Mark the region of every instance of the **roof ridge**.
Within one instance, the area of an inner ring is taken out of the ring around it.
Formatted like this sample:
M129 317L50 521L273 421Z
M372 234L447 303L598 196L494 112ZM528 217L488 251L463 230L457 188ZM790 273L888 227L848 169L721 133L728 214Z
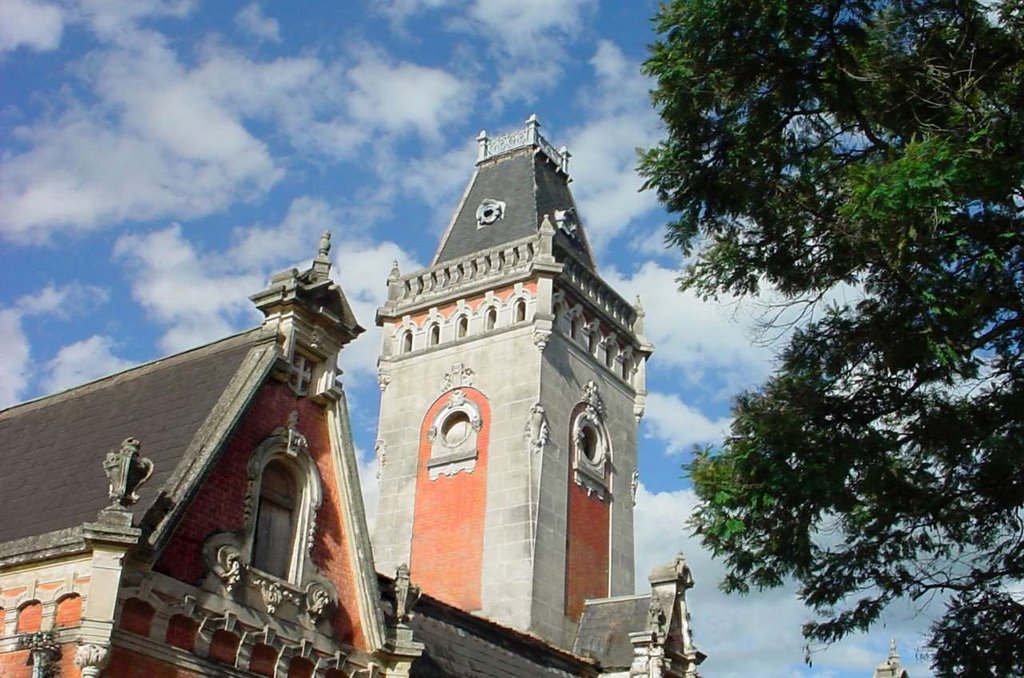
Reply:
M265 332L264 326L258 326L176 353L159 357L60 391L38 397L0 409L0 420L31 411L37 408L88 394L100 388L143 376L155 370L174 366L220 352L232 349Z

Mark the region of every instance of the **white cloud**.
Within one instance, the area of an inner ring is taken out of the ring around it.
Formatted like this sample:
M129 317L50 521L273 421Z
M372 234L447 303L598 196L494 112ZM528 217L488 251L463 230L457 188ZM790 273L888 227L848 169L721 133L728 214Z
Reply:
M904 661L914 678L931 676L927 668L913 661L913 652L929 622L925 616L908 614L906 610L896 609L888 612L874 634L853 636L828 648L816 648L812 655L813 669L803 665L805 642L800 633L801 624L811 618L791 586L748 596L725 595L716 588L725 570L688 532L684 524L698 503L692 489L653 493L640 484L635 516L636 534L636 576L638 593L648 592L647 574L655 567L671 561L677 553L683 553L693 573L696 586L687 593L696 645L710 657L702 666L702 674L719 678L795 676L824 678L828 676L870 676L874 667L886 657L889 637L897 637ZM776 667L768 673L764 667Z
M280 42L280 27L277 20L264 14L262 8L255 2L244 7L236 16L236 24L241 28L259 38L276 42Z
M353 119L364 128L364 132L378 129L393 134L416 133L428 139L437 139L447 122L458 119L470 108L470 95L467 85L445 71L406 62L392 64L377 58L369 58L348 70L347 77L353 86L345 97Z
M121 371L131 366L132 362L118 357L113 353L114 343L110 337L95 335L87 339L64 346L58 352L45 366L47 375L41 386L47 392L56 392L110 374Z
M676 280L680 272L649 261L628 277L612 269L603 272L610 285L628 299L640 296L645 310L645 335L656 345L651 368L675 368L689 384L698 385L709 382L708 376L715 376L714 383L721 385L723 394L730 394L743 387L758 382L768 374L771 366L771 350L752 341L755 315L751 304L742 304L734 300L724 300L718 303L702 300L692 292L679 292Z
M0 344L5 348L0 354L0 408L6 407L20 400L29 382L29 369L30 345L22 326L22 314L16 309L0 308Z
M361 379L374 374L380 339L373 324L374 313L386 297L386 274L395 259L408 271L420 265L392 241L373 242L358 229L344 227L353 220L349 214L306 196L294 200L283 220L275 225L258 225L235 229L233 243L222 251L203 249L192 243L178 224L144 235L125 235L115 245L115 256L121 259L129 270L132 295L158 323L168 328L159 345L166 351L178 351L257 324L260 317L247 297L263 288L270 274L289 267L306 267L323 230L333 231L331 257L335 263L332 276L339 282L357 318L369 333L342 351L341 362L351 378Z
M198 252L184 236L181 227L176 224L145 235L125 235L116 242L114 255L126 262L129 270L133 296L158 323L170 326L160 341L160 348L167 352L176 352L232 333L238 319L248 314L254 320L247 296L263 287L263 276L253 270L237 270L232 263L216 255Z
M515 100L532 101L540 95L542 90L554 84L561 75L566 46L581 33L584 15L596 6L595 0L520 0L514 3L503 0L389 0L382 4L383 10L400 24L418 14L441 11L446 15L446 25L452 32L472 35L482 40L495 60L500 81L491 94L494 104Z
M727 417L712 419L686 404L676 395L652 392L647 395L646 414L643 420L645 437L660 440L666 442L665 453L670 454L690 451L694 445L709 444L719 444L728 430L731 419Z
M609 41L600 41L590 64L596 76L596 87L589 87L580 94L584 109L591 112L591 118L582 126L572 131L569 145L573 158L570 170L578 187L576 195L590 242L599 254L617 236L633 228L638 219L653 212L659 206L653 192L640 192L642 180L636 172L637 148L650 146L656 143L660 134L660 121L648 102L649 81L641 75L639 63L628 60L620 49Z
M60 42L63 31L64 18L60 8L54 4L24 0L4 0L0 5L0 53L16 49L21 46L40 51L47 51L56 49Z

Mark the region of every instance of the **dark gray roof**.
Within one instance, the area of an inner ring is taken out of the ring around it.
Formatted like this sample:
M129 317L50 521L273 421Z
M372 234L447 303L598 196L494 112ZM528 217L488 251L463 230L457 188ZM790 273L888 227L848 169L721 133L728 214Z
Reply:
M108 483L102 465L106 453L119 448L124 438L135 437L141 441L141 454L154 462L154 475L139 491L141 498L134 508L137 517L152 503L252 346L261 331L255 330L140 366L54 395L0 411L0 542L38 535L96 520L98 511L109 504Z
M628 634L645 630L647 623L647 617L651 602L650 594L633 597L588 601L584 609L573 650L576 655L596 659L605 670L628 668L632 664L633 650Z
M539 676L562 677L595 677L600 672L595 664L556 647L543 640L451 606L424 593L415 604L409 625L413 630L413 639L424 645L423 654L413 662L411 673L412 678L534 678ZM393 578L378 573L385 615L391 618L393 614Z
M507 154L486 160L478 165L454 217L434 259L433 265L459 258L473 253L498 247L506 243L536 234L544 214L554 215L555 210L577 209L568 185L569 177L557 168L543 151L534 146L519 149ZM490 225L478 226L476 214L479 206L486 198L506 203L503 217ZM574 242L579 256L593 268L593 262L584 238Z

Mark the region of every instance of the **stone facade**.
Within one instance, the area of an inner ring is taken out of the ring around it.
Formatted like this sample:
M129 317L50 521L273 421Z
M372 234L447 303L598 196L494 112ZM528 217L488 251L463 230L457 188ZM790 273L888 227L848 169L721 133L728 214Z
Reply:
M376 318L384 330L379 370L382 397L377 449L382 450L380 498L374 537L375 556L384 571L410 559L426 590L518 629L535 633L561 646L571 646L584 599L633 593L633 480L637 465L637 425L643 410L645 361L653 349L642 335L642 313L615 293L597 274L568 188L567 153L552 151L532 118L524 131L492 139L482 135L478 166L431 267L405 275L394 269L388 283L388 299ZM479 432L470 432L470 453L444 467L445 421L434 421L436 404L472 386L490 413ZM483 524L482 557L457 558L458 567L443 566L446 545L433 537L436 524L445 525L455 550L474 525ZM472 582L473 596L462 596L457 582Z

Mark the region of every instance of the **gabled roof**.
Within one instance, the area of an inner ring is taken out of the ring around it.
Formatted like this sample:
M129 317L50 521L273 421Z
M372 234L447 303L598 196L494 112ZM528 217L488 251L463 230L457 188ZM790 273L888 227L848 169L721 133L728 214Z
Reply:
M545 214L555 220L565 237L558 240L561 245L573 249L576 256L593 270L594 262L586 237L578 221L576 205L569 186L570 178L567 171L569 155L567 150L556 151L538 131L540 125L533 115L527 122L526 129L493 138L483 133L478 138L480 150L475 171L454 214L431 265L436 265L478 252L492 249L516 240L535 235Z
M139 490L140 500L133 508L137 520L152 506L209 417L224 416L215 406L252 349L274 338L260 328L139 366L54 395L18 405L0 412L0 521L0 542L44 534L95 520L99 511L110 504L103 464L106 453L119 448L122 441L131 436L141 441L141 454L155 464L152 478Z

